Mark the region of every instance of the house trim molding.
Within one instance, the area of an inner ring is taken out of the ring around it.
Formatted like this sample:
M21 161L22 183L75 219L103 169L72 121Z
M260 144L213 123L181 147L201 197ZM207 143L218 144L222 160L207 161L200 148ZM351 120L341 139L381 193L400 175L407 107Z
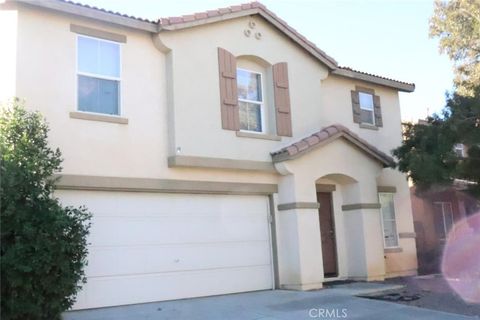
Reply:
M386 193L395 193L397 192L397 188L394 186L377 186L377 192Z
M416 233L414 232L400 232L399 234L399 238L416 238Z
M242 131L236 131L236 136L239 137L251 138L258 139L268 140L277 141L281 141L281 136L273 135L269 134L265 134L253 133Z
M290 203L280 204L277 207L279 211L283 211L295 209L319 209L320 207L320 203L316 202L294 202Z
M379 130L379 127L368 124L362 123L361 124L360 122L359 127L363 129L367 129L377 131Z
M362 209L379 209L381 208L381 204L379 203L355 203L357 204L352 204L342 205L342 211L350 211Z
M336 191L336 185L332 184L316 184L316 192L331 192Z
M70 31L79 34L103 39L117 42L122 43L126 43L128 38L124 35L110 32L79 25L74 24L70 24Z
M221 169L225 169L246 170L253 171L276 172L272 162L262 161L244 160L240 160L221 158L202 157L196 156L169 156L168 159L168 167L172 168L177 167L189 167L202 168Z
M70 118L77 119L93 121L105 122L121 124L128 124L128 118L122 117L120 116L96 114L92 113L77 111L73 111L69 113Z
M269 195L278 192L278 186L274 184L241 183L227 182L198 181L140 178L92 176L62 174L54 176L58 179L56 185L56 190L77 190L100 191L142 192L157 193L184 193L207 194L227 194L250 195Z
M403 252L403 248L399 247L395 247L393 248L384 248L384 253L399 253Z

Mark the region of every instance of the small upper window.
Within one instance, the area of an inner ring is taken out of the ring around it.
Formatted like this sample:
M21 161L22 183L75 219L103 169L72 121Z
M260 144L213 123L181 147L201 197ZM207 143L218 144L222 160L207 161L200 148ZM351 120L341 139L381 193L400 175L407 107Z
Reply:
M459 157L463 158L465 155L464 149L464 145L462 144L455 144L454 147L454 151L458 157Z
M83 111L107 114L118 115L120 111L119 105L120 99L120 47L119 43L83 36L77 36L77 88L78 110Z
M364 123L368 124L375 125L374 107L373 96L372 94L367 93L363 92L359 92L359 100L361 116L361 122Z
M242 69L237 69L237 82L239 106L240 124L240 130L258 132L264 132L263 117L264 109L262 86L262 75L259 73Z
M381 205L382 221L383 228L384 234L384 248L398 247L398 237L396 223L396 218L394 206L394 193L379 193L379 201Z

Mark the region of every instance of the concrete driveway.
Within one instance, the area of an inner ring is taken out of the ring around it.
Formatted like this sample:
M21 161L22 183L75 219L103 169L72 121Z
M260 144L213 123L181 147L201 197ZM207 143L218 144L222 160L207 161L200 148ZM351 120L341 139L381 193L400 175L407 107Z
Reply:
M64 314L64 320L121 320L184 319L195 320L214 319L223 320L227 319L258 320L291 319L352 319L379 320L416 319L447 320L478 319L480 318L463 316L398 304L361 298L355 295L365 294L398 288L398 286L387 285L374 283L353 283L316 291L304 292L280 290L255 292L161 302L69 312Z

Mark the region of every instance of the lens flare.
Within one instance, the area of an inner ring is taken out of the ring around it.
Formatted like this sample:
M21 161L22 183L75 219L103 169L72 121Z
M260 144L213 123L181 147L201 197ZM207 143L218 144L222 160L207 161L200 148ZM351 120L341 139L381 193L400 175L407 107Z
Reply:
M453 226L448 235L443 254L442 261L442 274L454 291L465 301L471 303L480 303L480 211L458 222Z

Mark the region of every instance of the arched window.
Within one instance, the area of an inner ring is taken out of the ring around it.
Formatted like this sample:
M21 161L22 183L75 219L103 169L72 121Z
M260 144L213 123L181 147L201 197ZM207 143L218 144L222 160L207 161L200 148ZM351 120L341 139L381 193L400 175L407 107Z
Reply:
M237 58L237 82L239 109L240 129L242 131L273 134L276 133L275 118L275 112L273 104L273 87L271 65L262 59L254 56L241 56Z

